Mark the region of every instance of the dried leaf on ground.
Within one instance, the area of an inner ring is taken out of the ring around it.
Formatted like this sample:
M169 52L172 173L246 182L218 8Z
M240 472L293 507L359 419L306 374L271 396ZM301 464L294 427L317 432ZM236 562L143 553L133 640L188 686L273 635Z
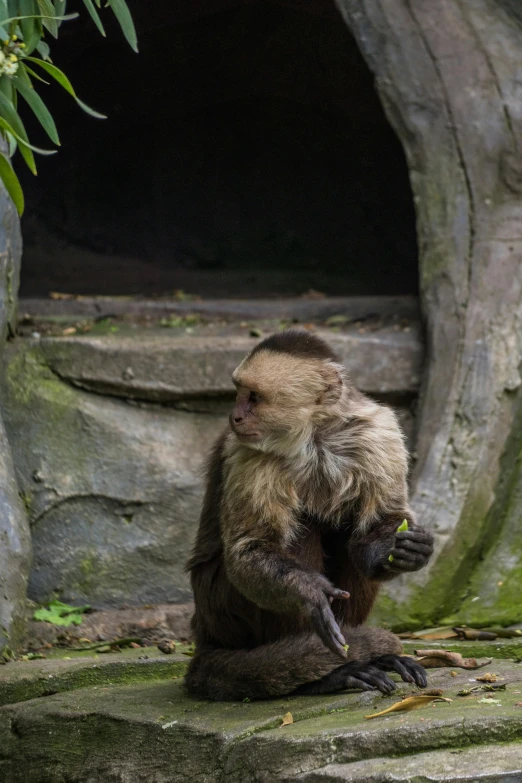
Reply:
M457 639L458 635L451 629L446 629L439 631L435 631L431 633L427 633L422 635L417 635L416 638L420 638L428 640L437 641L442 641L450 639Z
M492 683L497 681L498 679L498 675L491 673L485 673L484 675L476 677L477 682L483 682Z
M516 638L522 636L522 629L495 628L495 627L482 629L483 631L493 633L497 636L501 638Z
M466 669L478 669L490 664L493 658L484 659L479 661L474 658L465 658L459 653L450 651L438 650L416 650L417 662L427 668L455 667Z
M451 702L451 699L444 698L438 695L426 695L417 695L406 698L399 702L397 702L381 712L365 716L366 719L373 719L394 712L405 712L419 709L430 704L432 701L438 701Z
M492 698L484 697L477 702L479 703L486 704L490 704L501 705L501 701Z
M283 716L282 721L280 728L281 727L288 725L293 724L293 716L291 712L288 712Z
M465 627L455 627L454 630L460 638L467 640L491 641L497 638L496 632L488 631Z
M452 626L444 626L440 627L436 627L424 629L420 631L398 633L397 635L402 639L420 639L439 641L443 641L449 639L457 639L458 635L455 631Z

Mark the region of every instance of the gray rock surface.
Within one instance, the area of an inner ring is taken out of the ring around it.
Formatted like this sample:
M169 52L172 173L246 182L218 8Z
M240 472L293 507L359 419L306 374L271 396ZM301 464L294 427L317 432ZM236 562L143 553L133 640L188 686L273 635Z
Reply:
M5 646L17 648L23 639L25 631L25 603L30 562L31 545L28 523L16 483L10 448L0 415L0 654Z
M385 317L405 317L418 322L420 315L418 298L411 296L373 296L300 298L290 297L275 299L216 299L179 301L174 298L143 299L130 297L107 297L71 296L67 298L49 299L26 298L21 300L20 311L33 316L62 316L105 317L129 313L159 317L174 314L184 315L196 313L208 318L224 317L238 319L296 319L300 321L316 321L343 314L353 320L364 319L374 316Z
M459 749L427 752L410 757L393 758L376 758L352 764L330 764L317 771L296 776L292 779L306 783L518 783L522 778L522 755L518 742L507 746L487 745L470 749Z
M201 469L205 455L224 424L222 417L210 414L194 414L158 406L139 406L74 389L57 378L46 366L38 346L16 354L9 365L2 403L13 445L17 474L32 527L34 558L29 591L31 598L42 602L56 593L66 601L88 602L100 607L132 603L137 604L185 601L190 597L188 582L183 570L192 542L202 495Z
M229 334L212 335L178 333L170 329L132 329L127 327L114 334L23 339L9 345L6 378L0 403L13 447L17 477L31 523L34 555L29 592L32 599L43 602L56 594L64 601L87 603L99 608L186 601L190 599L189 583L183 569L195 535L203 489L201 470L207 452L225 424L233 393L231 372L257 341L252 337ZM327 335L341 355L356 383L364 390L411 400L418 385L422 350L415 326L409 331L388 327L360 333L358 329ZM407 406L401 412L406 429L412 422Z
M43 338L41 342L45 358L51 369L61 378L80 387L121 397L164 402L199 396L216 396L234 393L230 375L245 356L259 340L237 335L212 337L189 335L179 336L164 329L124 335L81 336ZM321 333L337 351L352 378L361 390L370 394L409 393L417 391L420 383L423 351L418 328L415 324L407 332L388 327L373 331L350 330L343 334Z
M5 645L16 648L22 640L24 632L25 597L30 559L30 538L26 516L18 494L9 445L0 413L0 653ZM21 240L19 219L15 209L4 188L0 184L0 214L2 218L0 224L0 361L2 357L6 336L14 331L21 256Z
M429 670L429 686L441 689L450 702L438 702L412 712L397 712L370 720L364 717L385 709L413 692L413 687L401 682L393 696L385 697L376 693L340 693L328 696L296 697L249 703L204 703L184 695L178 660L172 664L173 679L167 679L163 661L149 662L150 673L157 667L158 682L132 682L133 676L142 677L148 665L129 663L128 685L121 685L121 668L118 681L111 685L109 667L124 667L123 661L106 664L91 660L68 662L60 676L61 662L39 662L33 681L41 681L47 670L61 679L63 693L0 707L0 778L3 783L129 783L142 780L151 783L185 783L189 780L217 783L270 783L276 781L371 783L431 783L513 783L520 780L522 756L520 752L522 669L511 661L494 661L489 669L506 688L485 699L485 693L463 697L456 694L475 680L479 672L459 669L454 677L449 669ZM80 672L90 672L93 679L88 687L77 690ZM281 727L282 718L291 711L293 724ZM72 674L67 693L66 669Z

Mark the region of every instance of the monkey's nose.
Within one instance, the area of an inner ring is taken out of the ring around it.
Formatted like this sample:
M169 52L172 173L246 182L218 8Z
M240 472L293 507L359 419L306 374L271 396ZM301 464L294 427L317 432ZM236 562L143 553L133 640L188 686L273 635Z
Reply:
M239 424L244 421L242 416L234 416L233 420L235 424Z

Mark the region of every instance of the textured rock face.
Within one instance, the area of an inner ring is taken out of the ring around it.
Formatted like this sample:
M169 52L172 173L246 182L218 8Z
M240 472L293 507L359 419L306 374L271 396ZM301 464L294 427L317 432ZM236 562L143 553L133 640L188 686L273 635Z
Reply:
M5 645L17 647L23 635L25 595L30 557L30 536L24 510L18 494L9 445L0 414L0 652ZM7 334L12 331L16 313L16 298L18 289L21 253L21 241L19 220L13 205L2 186L0 186L0 214L2 218L0 225L0 360L2 356Z
M55 592L66 599L104 606L132 603L183 601L190 595L183 569L192 541L201 499L202 485L200 473L204 455L224 424L221 415L195 414L157 406L141 406L72 389L57 378L43 363L38 347L18 355L10 365L4 399L6 418L14 445L18 475L32 526L34 557L29 596L39 601L48 598Z
M211 783L264 783L298 781L309 783L455 783L519 783L522 775L522 759L519 740L522 723L520 667L512 661L494 660L488 670L496 673L506 689L493 694L462 697L457 695L479 673L459 669L453 677L449 669L429 670L430 686L441 690L451 702L439 702L412 712L397 712L371 720L364 718L387 708L415 689L401 682L392 697L373 692L307 697L288 696L282 699L237 703L203 703L187 697L182 688L183 655L159 656L149 648L151 658L145 661L123 655L93 657L66 661L43 661L9 664L3 684L0 676L0 738L0 778L3 783L53 783L71 781L78 783L183 783L194 780ZM282 717L291 711L294 723L281 727Z
M167 329L123 331L113 334L19 340L9 346L4 389L1 404L14 453L17 476L31 524L34 553L29 595L38 602L57 594L65 601L87 603L99 608L186 601L190 599L189 583L183 569L194 539L203 491L202 468L206 454L225 424L233 395L231 372L256 342L249 336L177 334ZM415 324L410 331L396 331L390 326L374 332L358 331L328 335L360 388L371 393L396 395L410 401L419 383L422 349ZM411 415L405 406L401 413L406 428L411 427Z

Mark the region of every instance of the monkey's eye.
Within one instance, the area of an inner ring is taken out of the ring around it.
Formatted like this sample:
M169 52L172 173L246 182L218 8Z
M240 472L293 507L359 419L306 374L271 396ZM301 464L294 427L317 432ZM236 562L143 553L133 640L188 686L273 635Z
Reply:
M256 392L252 391L251 391L249 395L248 401L252 404L255 404L259 402L259 396Z

